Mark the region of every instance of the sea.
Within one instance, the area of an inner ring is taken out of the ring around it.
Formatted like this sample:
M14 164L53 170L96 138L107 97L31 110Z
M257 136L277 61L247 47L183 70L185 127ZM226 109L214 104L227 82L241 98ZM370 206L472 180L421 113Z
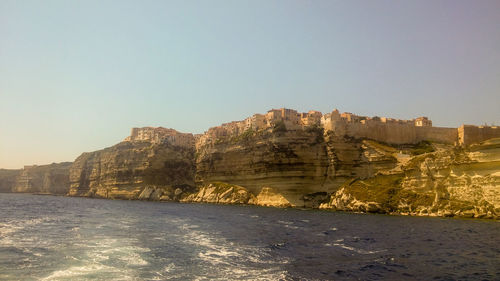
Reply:
M396 216L312 210L267 208L267 207L93 199L57 196L0 193L0 280L500 280L500 222L491 220Z

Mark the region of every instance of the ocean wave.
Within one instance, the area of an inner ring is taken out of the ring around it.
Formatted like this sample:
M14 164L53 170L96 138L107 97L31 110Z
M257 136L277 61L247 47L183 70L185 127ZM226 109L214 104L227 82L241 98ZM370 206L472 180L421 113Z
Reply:
M125 280L130 279L131 276L124 275L124 272L118 268L113 267L94 263L95 264L90 264L78 266L71 266L65 269L59 270L53 272L48 276L39 280L86 280L90 279L103 280ZM112 274L120 276L114 278L109 274Z
M359 254L373 254L388 251L384 249L382 250L368 250L360 249L341 243L331 243L333 244L328 243L324 245L327 246L334 246L339 247L343 249L355 252ZM341 242L344 240L342 239L338 240L335 242Z
M264 280L278 280L287 273L281 269L281 266L289 262L287 259L272 259L268 249L245 245L238 244L227 240L216 233L209 233L200 230L199 225L184 223L179 227L184 230L190 230L184 236L184 241L194 246L198 253L197 256L201 263L202 270L205 271L204 278L198 280L216 280L239 279Z
M298 229L299 227L293 225L294 223L289 221L285 221L279 220L277 221L280 225L281 224L288 228L294 229Z

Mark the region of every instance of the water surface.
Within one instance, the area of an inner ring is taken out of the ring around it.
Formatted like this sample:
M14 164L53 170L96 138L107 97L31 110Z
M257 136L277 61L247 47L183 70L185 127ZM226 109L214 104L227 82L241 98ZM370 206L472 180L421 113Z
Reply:
M500 278L500 225L498 221L368 215L309 210L281 209L245 206L231 206L106 200L21 194L0 194L0 280L253 280L431 280L492 280Z

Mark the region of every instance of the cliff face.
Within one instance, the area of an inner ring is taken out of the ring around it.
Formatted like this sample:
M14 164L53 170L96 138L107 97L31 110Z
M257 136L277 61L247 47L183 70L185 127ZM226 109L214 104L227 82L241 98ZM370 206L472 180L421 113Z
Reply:
M20 174L21 170L17 169L0 169L0 192L12 192L12 190L16 183L16 179L19 174Z
M142 136L138 139L128 139L114 146L99 151L84 153L75 160L70 172L70 185L69 196L85 196L111 198L169 200L194 186L195 165L194 160L194 137L190 134L182 134L191 143L178 143L171 140L181 134L173 130L167 130L160 128L153 134L154 138L150 140Z
M397 169L365 179L355 179L345 184L336 192L332 194L327 202L321 204L320 208L328 208L340 210L368 212L395 213L418 215L480 217L494 218L500 216L500 139L493 139L486 142L465 148L434 144L435 151L413 156L400 162L401 170Z
M69 170L72 163L70 162L65 162L61 163L56 163L48 165L43 165L25 166L24 169L20 170L17 176L14 184L11 190L13 192L43 193L50 194L67 194L69 187Z
M217 139L213 144L198 147L196 167L196 179L199 183L224 182L243 186L257 196L263 186L272 186L278 189L293 201L298 202L302 194L324 189L328 167L328 157L321 131L274 131L269 130L257 131L250 130L242 135L232 136Z
M382 151L375 146L375 142L359 140L335 135L331 132L324 133L321 128L313 126L291 131L284 128L278 129L274 128L258 131L250 130L240 135L222 137L208 145L198 146L196 168L196 179L198 183L210 183L216 181L240 185L245 187L254 194L258 195L263 187L270 187L283 196L293 206L318 207L307 198L314 194L324 192L330 193L335 191L346 181L352 178L364 178L372 176L380 170L390 170L397 166L397 160L392 154Z

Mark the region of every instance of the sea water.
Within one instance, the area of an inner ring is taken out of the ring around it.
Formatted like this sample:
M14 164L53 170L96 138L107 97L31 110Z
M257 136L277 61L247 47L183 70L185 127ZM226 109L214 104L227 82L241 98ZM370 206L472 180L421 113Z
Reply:
M325 211L200 204L189 204L110 200L17 194L0 194L0 280L432 280L500 280L500 225L499 221L356 214Z

